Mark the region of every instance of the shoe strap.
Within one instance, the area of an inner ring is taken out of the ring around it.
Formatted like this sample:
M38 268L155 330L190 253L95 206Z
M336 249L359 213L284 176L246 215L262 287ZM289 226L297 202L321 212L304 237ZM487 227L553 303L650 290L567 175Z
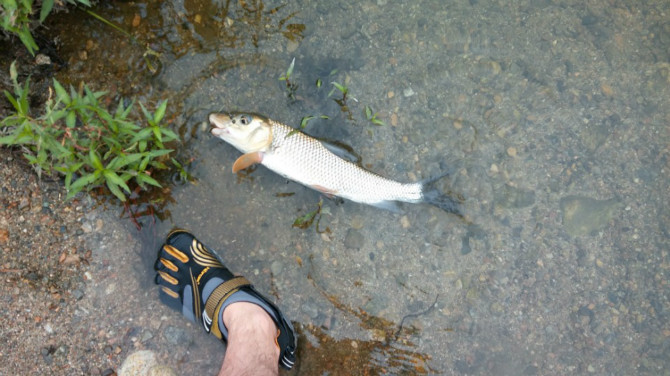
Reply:
M212 321L212 326L211 331L215 336L219 337L218 318L219 311L224 301L231 295L242 287L253 285L243 276L237 276L221 284L214 289L208 298L205 307L206 314Z

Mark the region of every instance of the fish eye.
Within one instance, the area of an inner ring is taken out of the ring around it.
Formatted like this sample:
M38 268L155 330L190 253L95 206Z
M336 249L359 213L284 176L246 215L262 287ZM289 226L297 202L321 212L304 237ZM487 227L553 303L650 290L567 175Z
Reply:
M250 115L242 115L241 114L240 119L241 124L246 125L250 124L252 121L252 119Z

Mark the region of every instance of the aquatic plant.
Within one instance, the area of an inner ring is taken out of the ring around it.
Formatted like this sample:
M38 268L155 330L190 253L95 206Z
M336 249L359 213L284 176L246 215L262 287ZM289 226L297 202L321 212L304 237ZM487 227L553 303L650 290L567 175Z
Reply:
M317 208L303 215L296 218L292 226L302 229L307 229L313 225L311 224L315 224L315 229L317 233L330 233L329 226L322 230L320 229L319 225L323 214L330 214L329 208L323 207L323 200L324 199L320 198L318 203Z
M294 69L295 63L295 59L294 57L288 68L286 72L282 74L279 78L280 81L285 81L286 85L287 94L291 99L295 99L295 93L298 87L297 83L292 83L290 80Z
M371 107L366 105L365 108L365 115L368 120L369 121L373 124L378 126L382 126L386 125L384 121L378 119L378 113L372 111Z
M342 103L346 103L347 96L349 92L349 88L344 84L341 84L337 82L334 81L330 83L333 85L333 90L332 88L328 95L329 97L337 90L340 92L342 96L340 100Z
M14 112L0 122L0 127L9 133L0 138L0 145L21 147L25 157L36 170L38 174L63 175L68 199L80 192L104 185L121 201L126 201L132 185L145 190L149 186L162 187L153 176L156 171L169 168L164 162L169 160L169 155L173 150L166 147L167 143L178 140L178 136L162 123L167 107L167 101L161 102L153 113L140 104L146 125L136 125L140 122L131 102L127 106L121 98L115 110L110 112L104 104L105 92L93 92L84 83L76 90L72 87L67 90L54 78L50 99L46 101L44 113L40 116L34 116L29 106L29 79L22 85L18 84L15 63L10 67L10 77L13 83L14 95L5 90L5 95L14 108Z
M297 128L289 132L285 137L286 138L298 132L303 130L311 120L312 120L318 117L316 116L310 115L302 118L301 121L299 128ZM330 118L326 115L321 115L317 118L324 119L328 119Z

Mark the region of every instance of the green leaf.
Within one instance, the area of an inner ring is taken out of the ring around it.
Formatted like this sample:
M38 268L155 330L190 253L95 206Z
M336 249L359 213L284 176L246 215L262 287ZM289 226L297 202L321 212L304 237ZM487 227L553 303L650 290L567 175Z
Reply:
M4 90L5 95L17 112L18 113L20 114L21 112L21 108L16 99L6 90Z
M120 155L113 158L111 162L107 165L107 169L116 171L126 166L139 160L143 157L143 153L136 153L123 156L125 155Z
M24 25L17 33L17 34L24 45L27 48L31 55L35 56L35 51L39 50L39 48L35 42L27 26Z
M29 104L28 100L29 88L29 79L27 79L24 84L24 86L22 90L18 99L18 104L19 104L21 108L19 112L21 115L26 116L29 114Z
M63 86L55 79L54 80L54 88L58 99L67 105L71 104L71 99L69 95Z
M107 180L106 183L107 186L113 194L123 202L127 201L125 196L118 187L118 186L109 180Z
M366 118L370 120L372 117L372 111L370 107L369 106L365 106L365 110Z
M16 65L16 61L15 60L11 63L10 68L10 77L16 87L17 85L18 74L17 72Z
M70 186L67 198L70 198L80 191L86 186L91 184L95 182L97 178L95 174L87 174L80 177L73 183Z
M160 122L163 118L164 117L168 101L164 99L154 113L153 118L156 124L160 123Z
M74 128L76 124L76 112L72 111L70 112L68 112L65 120L67 128Z
M287 78L289 78L291 76L294 69L295 62L295 58L293 58L286 73Z
M43 0L40 13L40 18L38 22L43 23L46 18L50 13L53 7L54 1L52 0Z
M375 118L373 118L372 121L373 124L380 126L385 126L386 124L385 122L379 119Z
M141 102L140 101L140 106L143 113L150 125L154 126L156 125L152 114L149 112L147 110Z
M347 87L336 82L335 82L330 83L336 87L341 93L344 93L348 91Z
M146 141L152 133L153 129L149 127L143 129L137 133L135 135L130 141L131 144L140 141ZM144 150L139 150L142 151Z
M160 183L148 175L148 174L141 172L136 176L136 180L141 183L147 183L156 187L160 188L162 187Z
M310 120L314 119L316 117L314 116L306 116L301 119L300 128L300 129L304 129Z
M179 139L178 138L177 134L175 133L171 130L167 128L161 128L161 132L166 138L161 140L161 142L167 142L175 140Z
M150 151L147 155L148 157L153 158L161 156L166 155L173 151L173 149L162 149L158 150L154 150Z
M139 172L140 171L142 171L146 170L147 167L152 159L151 157L147 155L144 158L138 167Z
M110 170L104 170L103 175L109 187L109 183L111 182L115 185L123 187L126 192L130 192L130 190L125 181L114 172Z
M89 154L90 162L95 169L100 171L104 170L104 166L103 166L97 153L92 146L89 152Z
M156 127L151 127L151 129L156 139L155 141L159 147L162 147L162 133L160 128Z

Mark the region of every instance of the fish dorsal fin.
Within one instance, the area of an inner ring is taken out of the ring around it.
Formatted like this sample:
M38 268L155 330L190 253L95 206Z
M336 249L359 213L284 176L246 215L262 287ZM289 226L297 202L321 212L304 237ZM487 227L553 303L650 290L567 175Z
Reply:
M359 164L361 159L356 153L354 153L352 149L341 144L337 144L333 142L324 140L322 139L317 140L328 150L339 157L347 161L357 164Z
M263 158L263 152L252 152L244 154L237 159L234 163L232 169L233 173L237 173L237 172L247 168L252 165L262 162Z

